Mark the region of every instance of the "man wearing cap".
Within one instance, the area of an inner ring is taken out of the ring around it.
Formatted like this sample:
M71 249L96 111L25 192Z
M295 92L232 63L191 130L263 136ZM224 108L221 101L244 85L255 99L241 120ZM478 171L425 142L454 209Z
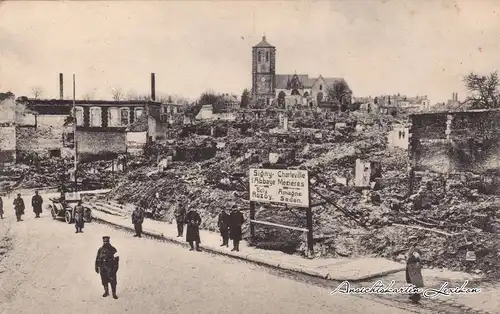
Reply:
M142 225L144 221L145 212L144 211L141 207L137 206L136 206L132 214L132 223L133 223L136 234L135 233L134 237L139 237L139 239L142 235Z
M82 202L80 199L75 207L74 206L73 212L73 216L75 220L75 226L76 232L74 233L83 233L82 229L84 228L84 214L85 210L82 204Z
M235 204L232 209L232 211L229 217L229 221L230 237L233 241L233 247L232 251L239 251L239 243L242 239L242 224L244 223L244 219L243 215L239 210L239 209Z
M104 288L104 292L103 297L109 296L109 289L108 284L111 284L112 294L114 299L118 299L116 292L117 279L116 274L118 269L119 257L114 257L114 255L117 251L110 243L110 236L103 236L103 243L102 247L98 249L97 256L95 262L95 269L96 273L100 274L102 284Z
M40 218L40 215L42 211L42 207L43 201L42 197L40 196L38 191L35 191L35 195L32 198L32 203L33 211L35 214L36 215L35 218Z
M176 202L176 206L174 214L177 226L177 229L178 233L177 237L182 237L183 235L184 225L186 217L186 210L183 204L178 200Z
M17 198L15 199L13 203L17 220L17 222L22 221L21 216L24 215L25 205L23 199L21 198L21 194L17 194Z
M222 209L218 217L218 225L221 236L223 241L221 245L222 246L228 246L229 236L229 216L227 212L226 213L227 209L223 208L225 209Z
M190 246L190 251L194 250L193 242L196 242L196 249L197 251L201 251L199 247L200 241L199 227L201 223L201 218L197 211L193 208L187 213L186 218L187 229L186 236L186 241L189 242Z

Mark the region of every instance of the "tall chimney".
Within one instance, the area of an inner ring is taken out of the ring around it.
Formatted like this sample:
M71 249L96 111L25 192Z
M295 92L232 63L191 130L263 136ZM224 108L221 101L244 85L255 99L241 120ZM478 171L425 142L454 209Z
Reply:
M151 97L152 101L155 101L155 73L151 73Z
M60 99L62 100L64 98L63 87L63 73L59 73L59 77L60 93Z

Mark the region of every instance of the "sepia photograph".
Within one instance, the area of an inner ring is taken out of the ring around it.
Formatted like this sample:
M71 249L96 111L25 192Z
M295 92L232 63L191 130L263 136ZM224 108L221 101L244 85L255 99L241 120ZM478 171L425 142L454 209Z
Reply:
M234 1L202 0L28 1L0 0L0 314L125 313L275 314L304 313L399 313L493 314L500 312L500 0L414 0Z

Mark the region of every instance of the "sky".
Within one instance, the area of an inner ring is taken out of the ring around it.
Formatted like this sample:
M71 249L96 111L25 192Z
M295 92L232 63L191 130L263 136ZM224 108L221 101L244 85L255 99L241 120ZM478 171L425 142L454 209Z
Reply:
M407 0L379 1L346 0L342 1L124 1L0 1L0 92L10 90L18 96L32 96L34 86L43 89L42 98L59 98L59 73L65 73L65 96L72 97L72 74L76 74L76 97L92 96L97 99L112 99L112 89L119 88L125 93L150 94L150 73L156 73L156 95L179 95L194 99L207 90L240 95L244 88L251 88L251 47L257 44L264 34L277 51L276 74L307 74L311 76L344 77L356 96L374 96L384 94L427 95L432 103L450 100L453 92L459 92L459 99L466 97L462 77L470 71L487 74L500 68L500 1Z

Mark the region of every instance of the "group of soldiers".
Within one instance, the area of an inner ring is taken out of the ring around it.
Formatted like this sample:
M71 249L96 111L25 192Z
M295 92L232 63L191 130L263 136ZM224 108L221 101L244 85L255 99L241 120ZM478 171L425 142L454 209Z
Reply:
M25 206L24 201L19 192L14 200L13 204L17 222L23 221L22 217L25 213ZM35 191L35 195L32 198L32 203L33 211L35 214L35 218L40 218L40 214L42 213L42 208L43 200L41 196L39 195L38 191ZM3 200L0 195L0 219L3 219L4 212L3 205Z
M186 225L186 242L188 242L191 250L201 251L200 246L201 242L199 228L201 224L202 220L200 215L196 209L192 207L186 214L186 207L179 201L177 201L174 213L178 232L177 237L182 237L184 232L184 225ZM218 218L218 226L220 234L222 238L222 246L228 247L229 239L233 239L233 247L232 251L239 251L239 244L242 239L242 225L244 221L243 215L235 204L231 209L230 213L228 209L222 209ZM135 233L134 237L141 237L142 233L142 225L144 221L145 211L140 207L136 207L132 213L132 224L134 225ZM208 208L207 203L202 208Z

